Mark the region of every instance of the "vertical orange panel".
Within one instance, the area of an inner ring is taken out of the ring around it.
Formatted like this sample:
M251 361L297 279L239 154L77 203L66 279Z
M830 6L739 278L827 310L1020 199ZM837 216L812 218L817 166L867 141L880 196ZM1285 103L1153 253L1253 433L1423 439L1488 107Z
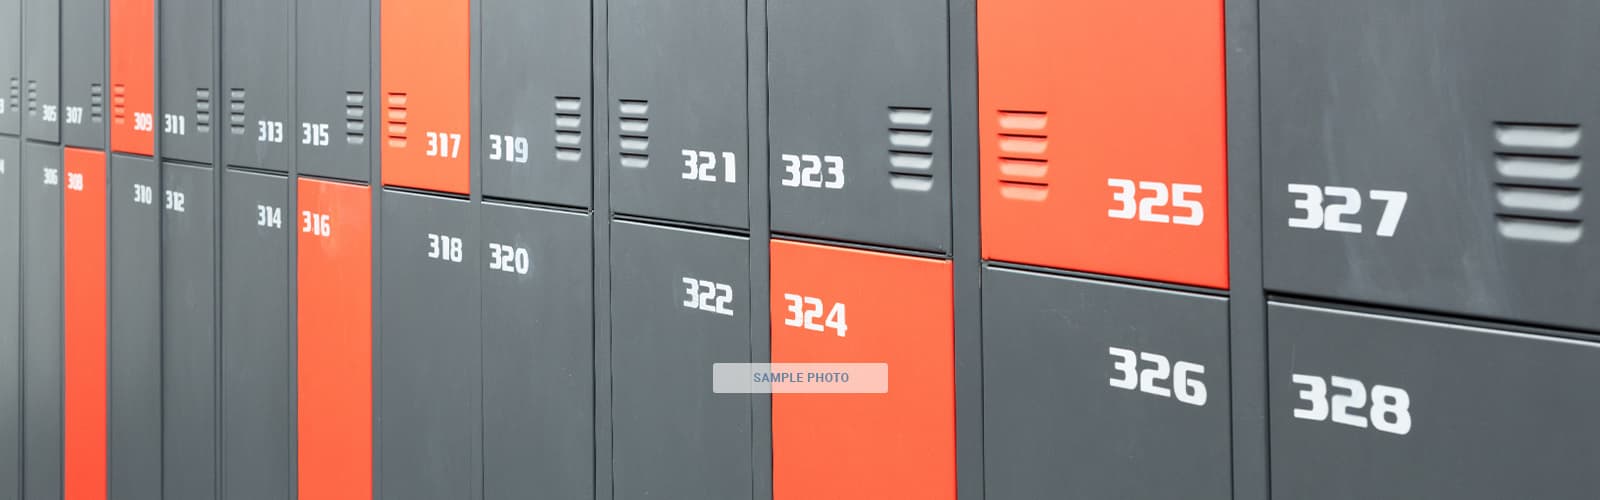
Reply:
M153 155L153 142L156 119L154 115L154 78L155 66L154 49L155 9L154 0L110 0L109 7L110 28L109 41L112 122L111 127L111 145L113 151L145 155Z
M887 394L776 394L772 396L774 487L775 499L954 499L956 487L954 397L952 278L950 262L775 240L771 244L771 342L773 363L887 363L889 380ZM789 295L817 299L822 306L811 322L824 324L821 332L795 325ZM841 319L844 331L827 324L830 319Z
M372 375L371 294L372 267L370 187L302 178L298 180L298 294L298 497L302 500L363 500L372 498Z
M987 0L979 3L980 141L982 152L982 227L984 256L990 259L1218 288L1227 288L1227 201L1224 30L1223 0L1158 0L1151 2L1088 0Z
M469 192L470 124L470 0L381 0L381 81L384 107L382 159L382 184L465 194Z
M64 364L64 500L105 500L107 496L107 452L108 344L107 329L108 271L106 155L99 151L65 148L63 155L66 189L64 193Z

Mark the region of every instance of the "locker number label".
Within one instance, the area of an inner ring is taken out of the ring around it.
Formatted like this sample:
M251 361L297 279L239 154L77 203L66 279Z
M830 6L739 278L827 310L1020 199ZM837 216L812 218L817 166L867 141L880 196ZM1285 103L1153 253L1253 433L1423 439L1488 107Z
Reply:
M685 149L680 151L684 158L684 165L686 170L680 174L681 179L709 182L719 182L736 183L737 176L736 155L732 152L716 152ZM721 173L720 180L718 176L719 168ZM717 163L720 157L722 164Z
M528 274L531 268L530 255L527 249L500 243L489 243L489 269L522 275Z
M5 98L0 98L0 115L6 114L7 110L7 102Z
M58 186L60 182L59 179L59 169L53 168L42 168L43 178L43 185L50 186Z
M137 204L149 205L153 205L153 189L151 186L140 184L133 184L133 202Z
M302 211L301 215L302 219L302 225L301 232L310 234L314 236L327 238L331 236L331 219L330 215L306 211Z
M257 141L267 143L282 143L284 139L284 127L283 122L279 121L263 120L258 120L258 132Z
M180 213L185 212L185 194L178 191L164 190L164 208L171 211Z
M1287 191L1298 199L1294 200L1294 207L1301 212L1300 216L1288 218L1288 226L1292 228L1309 229L1320 229L1329 231L1360 234L1364 232L1363 224L1344 220L1344 216L1357 216L1363 210L1363 197L1358 189L1350 187L1311 185L1313 184L1287 184ZM1381 190L1369 190L1366 197L1385 203L1375 234L1381 237L1392 237L1403 215L1408 196L1405 191Z
M461 143L461 135L457 133L433 132L427 132L428 142L427 156L432 157L457 158L459 154L459 150Z
M784 298L788 303L787 311L790 315L784 319L785 326L796 327L817 332L824 332L831 328L835 335L842 338L846 336L848 330L845 303L837 302L825 306L826 302L819 298L785 293ZM825 308L827 312L826 317L822 316Z
M846 183L843 157L833 155L823 156L806 154L802 155L784 154L779 157L784 164L785 176L781 180L782 186L830 189L842 189Z
M461 238L445 235L428 233L429 247L428 257L454 263L460 263L463 259L463 242Z
M1205 214L1202 204L1195 200L1188 199L1187 195L1202 194L1202 186L1194 184L1168 183L1145 181L1135 181L1127 179L1109 178L1106 185L1115 189L1112 195L1113 201L1119 204L1118 208L1109 209L1107 214L1110 218L1182 225L1197 226L1203 223ZM1186 215L1170 215L1153 211L1159 207L1169 207L1186 211Z
M135 119L134 130L144 132L148 132L153 131L153 114L146 112L135 112L134 115Z
M82 173L72 172L67 172L67 190L82 192L84 189L84 177Z
M504 161L512 163L527 163L529 159L529 143L527 138L508 135L488 134L490 150L489 159L495 161Z
M1205 384L1195 376L1205 374L1205 366L1185 361L1171 362L1167 356L1154 353L1136 351L1112 346L1107 349L1113 360L1113 369L1118 377L1108 379L1110 387L1132 391L1137 391L1165 398L1173 398L1182 403L1203 407L1207 400L1207 392Z
M66 124L79 124L83 123L83 108L80 106L66 106Z
M1384 385L1373 385L1370 389L1360 380L1337 376L1324 377L1304 374L1292 374L1293 384L1305 387L1298 392L1299 397L1308 407L1293 409L1293 416L1298 419L1314 421L1327 421L1364 429L1370 427L1380 431L1398 435L1407 435L1411 429L1410 400L1408 392L1401 388ZM1355 412L1366 409L1365 415Z
M257 217L256 223L258 227L282 229L282 211L280 207L259 204L256 205Z
M50 123L54 123L58 121L58 109L57 105L47 104L41 106L42 112L42 118L44 122Z
M326 146L330 145L329 125L325 123L315 123L303 122L301 125L301 144L315 146Z
M178 114L166 113L164 117L163 133L181 136L186 135L186 117Z
M7 169L6 167L6 163L4 159L0 159L0 175L1 175L5 174ZM0 105L1 108L4 105Z
M729 307L734 298L733 288L729 285L684 276L681 281L686 287L685 291L686 297L682 305L687 308L729 316L734 316L734 311Z

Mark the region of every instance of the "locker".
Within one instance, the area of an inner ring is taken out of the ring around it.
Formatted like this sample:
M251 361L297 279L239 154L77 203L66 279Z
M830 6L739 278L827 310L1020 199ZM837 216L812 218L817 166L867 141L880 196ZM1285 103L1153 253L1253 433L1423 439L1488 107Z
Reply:
M301 139L296 144L296 162L299 173L362 181L368 180L371 148L369 144L371 75L372 64L370 22L370 0L299 0L296 5L295 40L295 115L299 118Z
M298 498L304 500L366 500L372 498L372 400L372 270L371 191L367 186L298 178L298 214L297 305L297 460Z
M464 194L469 193L471 146L471 94L470 85L471 29L470 0L380 0L380 65L386 139L381 153L383 184Z
M220 0L223 20L221 45L222 85L229 97L229 133L224 135L222 152L227 165L249 167L285 172L296 140L308 138L304 130L297 130L290 116L292 85L292 44L294 3L289 1Z
M378 345L378 486L383 498L428 500L441 498L482 499L482 387L480 367L482 363L481 310L479 271L481 250L476 207L467 201L391 191L381 193L383 219L380 276L380 341Z
M560 498L594 498L593 332L591 219L585 215L485 203L481 209L488 261L483 271L483 366L484 499L505 500L535 497Z
M22 254L21 235L21 198L22 166L20 162L19 140L11 137L0 137L0 234L7 237L0 237L0 366L20 366L20 341L22 288L20 259ZM0 489L0 499L13 500L20 498L21 470L21 383L19 370L0 370L0 485L11 485Z
M160 185L160 173L155 160L113 153L111 160L111 196L110 342L109 487L113 499L159 500L161 496L161 353L161 240L160 209L156 204L156 187Z
M775 232L936 251L950 249L950 174L948 24L946 3L915 0L778 0L768 5L769 154L771 223Z
M210 168L167 163L163 171L161 268L162 328L162 498L168 500L210 500L216 496L218 407L216 318L214 201L212 195L213 173Z
M1033 0L983 1L979 6L979 79L983 249L988 259L1217 288L1228 288L1226 121L1223 0L1160 2L1159 9L1143 3Z
M1593 425L1593 416L1600 412L1600 397L1590 387L1600 372L1600 346L1592 343L1492 329L1287 304L1272 303L1268 308L1268 366L1272 486L1274 498L1321 499L1344 498L1394 499L1413 498L1497 499L1502 498L1582 498L1591 496L1600 483L1592 472L1600 434Z
M153 154L154 126L154 91L156 66L154 50L155 34L155 0L109 0L110 18L117 20L109 26L109 68L112 97L111 147L114 151L149 156ZM163 128L176 128L177 119L163 119Z
M482 161L485 196L576 206L589 206L592 157L591 148L591 5L589 0L565 0L539 3L516 0L487 0L481 5L482 99L483 140L487 151Z
M713 363L750 363L749 240L745 238L616 221L611 225L613 473L614 495L617 499L658 498L749 498L753 489L751 399L747 394L713 394L709 386Z
M107 470L108 252L107 162L105 152L68 147L63 152L65 187L63 198L63 278L64 308L62 361L63 469L64 498L103 499L107 496Z
M1227 298L993 268L987 268L983 276L985 495L992 499L1073 498L1231 498L1230 381Z
M1330 3L1275 0L1261 3L1262 144L1265 282L1271 290L1444 312L1599 330L1600 279L1600 241L1583 235L1585 222L1600 217L1600 204L1582 202L1585 192L1600 189L1600 178L1583 172L1583 157L1600 153L1595 140L1584 139L1583 126L1600 119L1590 82L1600 77L1600 66L1566 64L1600 44L1600 34L1583 20L1600 15L1600 4L1578 0L1544 2L1529 6L1499 3L1431 4L1370 0Z
M774 363L888 363L889 389L886 394L776 394L772 396L773 495L775 499L854 498L883 498L956 499L955 400L952 269L951 262L777 240L771 241L771 358Z
M59 142L61 49L60 38L61 0L23 0L22 19L22 67L26 115L23 119L23 133L27 138L42 142Z
M0 11L7 14L0 17L0 47L4 48L0 53L0 84L5 86L4 90L0 90L0 134L19 136L23 100L22 57L21 9L23 0L0 0Z
M284 225L294 226L294 212L286 213L288 182L285 177L229 170L222 177L222 322L220 353L220 383L221 482L224 499L280 499L290 497L291 391L291 365L289 334L289 240Z
M159 0L159 72L162 121L162 157L206 164L214 162L213 141L214 112L220 109L228 113L224 126L245 127L245 123L234 121L232 96L215 93L218 38L217 31L217 0Z
M61 142L66 146L104 150L106 146L106 127L104 114L107 59L107 2L103 0L60 0L61 24L64 29L60 40L61 102Z
M54 498L62 495L63 387L62 383L63 335L63 234L61 173L62 147L28 142L23 146L21 251L22 277L20 375L22 379L21 459L24 466L21 484L22 498Z
M747 90L746 10L744 0L700 0L669 2L646 0L614 0L608 4L609 89L611 112L611 205L615 212L738 228L748 227L749 180Z

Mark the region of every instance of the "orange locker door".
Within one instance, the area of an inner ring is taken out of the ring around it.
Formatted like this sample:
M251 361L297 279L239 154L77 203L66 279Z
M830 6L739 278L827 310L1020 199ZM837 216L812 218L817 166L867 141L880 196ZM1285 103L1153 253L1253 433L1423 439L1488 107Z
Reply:
M107 493L107 447L108 349L107 326L108 269L106 161L105 152L65 147L63 155L66 188L63 201L64 239L64 393L64 496L64 500L105 500Z
M111 0L109 6L110 77L112 93L111 149L115 152L152 155L155 122L154 111L154 70L155 9L154 0Z
M384 108L384 138L381 156L383 184L465 194L469 192L470 124L470 58L471 28L469 0L381 0L381 79Z
M775 499L874 498L955 499L955 455L952 278L950 262L801 243L777 241L771 242L771 358L773 363L887 363L888 391L882 394L774 394L771 401Z
M1160 0L1153 2L1066 0L989 0L979 3L980 140L982 152L982 233L985 258L989 259L1217 288L1227 288L1227 212L1223 0Z
M370 187L302 178L298 180L298 323L298 498L305 500L363 500L372 498L372 380L371 289L372 277L371 204Z

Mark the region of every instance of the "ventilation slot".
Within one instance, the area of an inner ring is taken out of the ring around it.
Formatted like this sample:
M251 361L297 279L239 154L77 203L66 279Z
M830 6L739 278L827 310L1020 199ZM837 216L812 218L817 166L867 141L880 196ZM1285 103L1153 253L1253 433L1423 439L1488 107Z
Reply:
M113 123L118 126L125 125L127 120L126 99L126 87L122 84L115 84L113 88ZM98 102L98 95L93 100L93 102Z
M14 77L10 79L9 86L9 103L10 111L14 113L18 111L19 107L18 101L20 100L21 87L19 78Z
M346 112L345 132L347 143L351 145L361 145L365 143L366 121L367 116L366 108L365 93L361 91L347 91L345 104Z
M241 135L245 134L246 128L246 93L245 89L239 88L231 88L229 98L229 120L230 132L235 135Z
M28 115L32 117L37 115L39 110L38 95L38 85L36 80L28 80L27 85Z
M555 157L557 161L568 162L578 162L582 160L583 130L582 99L578 97L563 97L557 96L554 102Z
M102 123L104 116L104 102L105 98L103 84L90 84L90 119L92 123ZM119 84L118 87L123 87Z
M649 122L648 113L649 103L645 100L624 100L619 100L618 110L619 114L617 127L620 133L618 137L619 165L629 168L647 168L649 161L648 151L649 145Z
M888 171L891 188L903 191L928 192L934 188L933 166L934 162L934 152L933 112L931 108L911 107L888 107L889 130Z
M391 93L387 95L385 106L386 110L385 120L386 128L387 146L394 148L405 148L407 144L407 93Z
M195 128L198 133L209 133L211 125L212 105L212 97L208 88L197 88L196 93L196 99Z
M1048 118L1046 113L1033 111L1002 111L998 112L997 121L1000 130L996 138L996 148L999 153L996 163L997 169L996 175L1000 196L1007 199L1031 202L1043 202L1049 197L1048 137L1047 132Z
M1573 244L1581 239L1583 222L1580 211L1584 198L1579 180L1583 166L1578 151L1581 140L1581 127L1572 125L1526 123L1495 123L1494 136L1497 146L1494 157L1495 177L1496 225L1501 236L1510 239L1557 244Z

